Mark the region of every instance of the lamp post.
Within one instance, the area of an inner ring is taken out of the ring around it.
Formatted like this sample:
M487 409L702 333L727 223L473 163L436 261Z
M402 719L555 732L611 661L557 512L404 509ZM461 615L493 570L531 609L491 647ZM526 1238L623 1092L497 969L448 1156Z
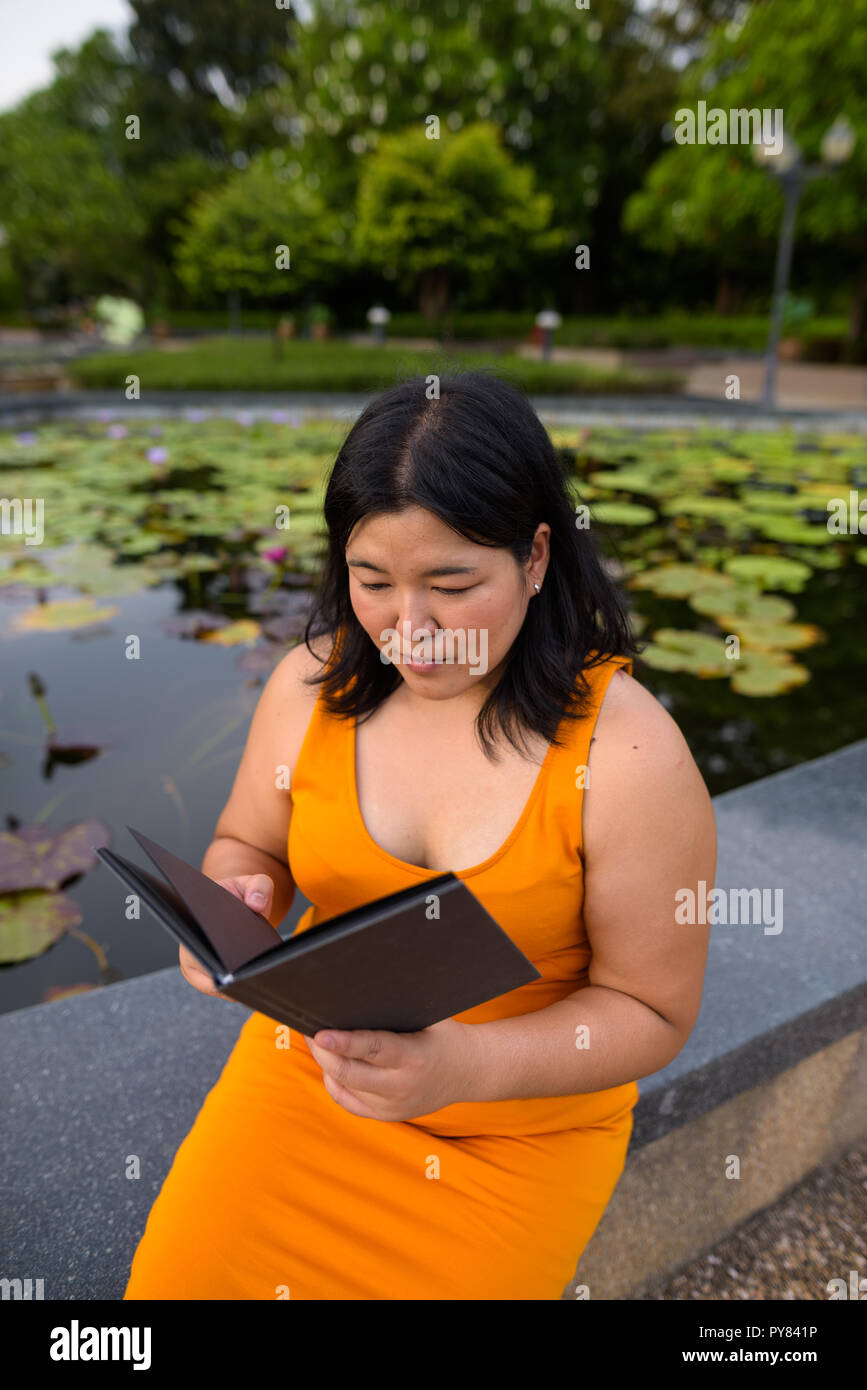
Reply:
M779 345L782 328L783 306L790 274L797 209L805 183L821 175L832 172L851 156L855 142L855 134L845 115L837 118L824 136L821 145L822 163L808 166L804 161L802 151L793 139L784 136L780 152L774 156L762 142L753 146L753 154L756 162L779 180L784 194L784 213L778 242L769 333L765 362L765 382L762 404L772 410L776 403L776 381Z
M370 308L366 316L373 329L373 341L379 344L383 344L385 340L385 327L391 316L389 311L385 306L375 305Z
M535 317L535 325L542 330L542 356L545 361L549 361L551 356L551 346L553 333L562 323L562 318L555 309L541 310Z

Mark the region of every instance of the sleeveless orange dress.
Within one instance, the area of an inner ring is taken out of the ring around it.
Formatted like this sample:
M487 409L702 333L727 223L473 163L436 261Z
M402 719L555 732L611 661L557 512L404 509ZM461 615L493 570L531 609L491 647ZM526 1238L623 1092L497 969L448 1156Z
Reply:
M291 1030L289 1049L277 1046L279 1024L254 1011L174 1159L136 1250L124 1298L167 1300L411 1300L560 1299L621 1175L632 1130L637 1082L585 1094L456 1104L404 1122L353 1116L330 1097L303 1035ZM456 872L541 973L540 979L454 1017L471 1025L542 1009L586 985L591 951L583 924L582 797L576 770L587 765L593 727L609 680L619 665L632 672L629 659L617 657L587 671L594 706L586 718L561 724L564 748L550 746L523 812L503 845L483 863ZM295 931L440 873L399 860L373 842L361 817L355 779L355 722L327 714L319 696L295 767L287 858L293 878L311 902Z

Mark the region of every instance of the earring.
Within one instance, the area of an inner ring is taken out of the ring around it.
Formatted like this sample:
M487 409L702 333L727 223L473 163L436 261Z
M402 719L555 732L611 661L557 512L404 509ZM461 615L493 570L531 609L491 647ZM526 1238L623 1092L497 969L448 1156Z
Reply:
M537 593L540 592L540 586L537 582L536 584L535 582L534 587Z

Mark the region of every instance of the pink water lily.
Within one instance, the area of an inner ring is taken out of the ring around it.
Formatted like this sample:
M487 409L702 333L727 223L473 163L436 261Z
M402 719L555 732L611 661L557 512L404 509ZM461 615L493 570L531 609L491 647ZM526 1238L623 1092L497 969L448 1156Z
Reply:
M151 463L157 465L166 463L168 459L168 451L166 448L157 446L149 449L146 455L147 460Z
M261 552L264 558L274 563L280 563L288 557L290 551L285 547L273 547Z

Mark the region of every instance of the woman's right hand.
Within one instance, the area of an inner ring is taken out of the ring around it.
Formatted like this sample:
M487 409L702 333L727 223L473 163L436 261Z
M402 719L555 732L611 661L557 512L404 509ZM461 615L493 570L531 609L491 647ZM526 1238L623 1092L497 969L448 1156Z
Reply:
M267 918L273 904L274 882L267 874L251 874L215 880L221 886L231 892L254 911ZM229 1000L230 996L220 993L216 988L210 975L184 945L179 946L179 966L182 974L188 983L202 993ZM253 894L261 894L263 901L255 900Z

